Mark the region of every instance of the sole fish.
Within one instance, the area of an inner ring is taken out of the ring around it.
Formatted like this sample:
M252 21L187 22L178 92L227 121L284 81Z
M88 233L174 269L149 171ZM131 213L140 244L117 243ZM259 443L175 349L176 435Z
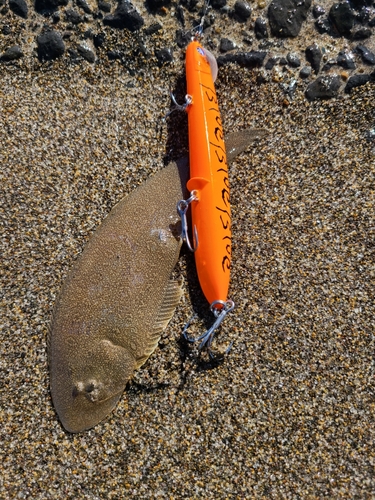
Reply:
M91 428L107 416L116 405L134 371L141 366L155 349L161 334L171 318L182 294L182 282L170 280L172 271L177 262L182 244L179 232L179 219L176 208L177 202L187 196L186 185L189 173L188 160L183 159L162 169L118 203L91 237L66 279L56 302L48 340L51 394L56 411L65 429L70 432L80 432ZM267 131L260 130L251 132L243 131L229 137L227 141L229 162L250 143L265 135Z

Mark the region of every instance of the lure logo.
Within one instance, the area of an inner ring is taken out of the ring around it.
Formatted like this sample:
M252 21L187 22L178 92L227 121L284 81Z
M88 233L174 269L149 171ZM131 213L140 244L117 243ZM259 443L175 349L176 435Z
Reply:
M225 149L223 129L218 104L216 93L214 88L200 84L204 90L203 94L207 104L208 113L210 116L208 120L209 126L208 131L213 170L216 174L214 178L214 189L217 194L215 201L215 208L222 232L222 244L223 248L222 267L222 271L225 272L230 269L231 259L231 220L229 198L229 189L228 168Z

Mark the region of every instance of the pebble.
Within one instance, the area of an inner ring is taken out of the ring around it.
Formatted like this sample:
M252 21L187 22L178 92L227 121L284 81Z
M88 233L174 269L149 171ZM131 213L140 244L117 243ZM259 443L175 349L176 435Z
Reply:
M319 77L308 85L305 95L306 95L307 99L311 101L320 98L331 98L337 96L339 89L341 85L341 80L340 76L336 75L332 75L328 76L321 76Z
M91 63L95 63L95 54L93 50L89 47L87 43L82 43L77 46L77 53L87 61Z
M354 75L349 78L345 87L345 91L346 93L350 93L352 89L360 86L364 85L369 82L375 82L375 72L371 74L360 74Z
M38 56L41 61L47 61L55 59L63 55L65 51L65 45L63 41L62 37L60 33L53 30L44 33L38 36L37 40L38 46Z
M344 51L340 51L338 54L337 60L337 64L343 68L353 70L356 66L354 61L354 57L352 53L348 53Z
M320 65L322 58L323 55L321 50L316 43L315 43L306 48L305 52L306 58L306 60L310 63L312 68L317 75L319 73Z
M21 47L17 45L10 47L4 52L4 53L0 55L0 61L5 62L13 61L22 58L24 54L23 53Z
M43 15L48 15L52 13L57 10L60 6L64 6L68 5L68 0L35 0L35 4L34 5L36 12L37 12Z
M300 70L299 75L302 79L306 79L311 75L312 71L311 67L309 66L305 66Z
M231 40L227 38L222 38L220 41L220 51L223 52L227 52L235 49L236 47L235 43Z
M116 9L113 14L107 15L103 20L104 25L110 26L114 28L121 29L127 29L132 32L137 31L144 25L144 20L131 3L127 0L120 0Z
M297 54L295 53L288 53L287 56L287 60L289 65L294 68L298 68L301 64L301 62Z
M258 17L255 21L254 28L254 32L257 39L267 39L269 35L268 34L267 26L266 21L262 18Z
M308 10L310 9L312 0L272 0L269 6L268 12L271 31L274 36L290 37L294 37L298 35L301 29L303 21L306 21Z
M375 65L375 54L369 50L366 46L362 45L358 45L355 50L361 56L362 60L365 64L371 65Z
M250 18L252 10L251 9L250 5L245 1L241 0L237 0L235 3L234 8L234 18L240 22L245 22Z
M329 18L337 30L340 35L345 36L349 36L354 24L354 12L351 8L349 2L343 2L335 3L331 8L329 12Z
M155 54L160 66L166 63L171 63L173 60L173 52L171 48L162 48L162 49L155 51Z
M231 63L236 63L243 67L251 68L262 65L264 60L266 56L266 52L258 51L251 51L247 52L241 52L228 54L218 57L217 60L218 66L219 66Z
M17 15L25 19L29 18L28 17L28 6L25 0L9 0L9 8Z

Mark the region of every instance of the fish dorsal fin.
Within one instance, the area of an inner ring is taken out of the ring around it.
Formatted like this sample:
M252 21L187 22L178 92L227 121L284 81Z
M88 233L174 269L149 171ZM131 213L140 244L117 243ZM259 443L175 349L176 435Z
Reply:
M227 160L229 164L237 155L246 150L248 146L254 142L258 141L270 133L265 129L255 129L249 128L244 130L243 130L232 133L227 136L225 142L226 144Z
M148 344L145 349L143 356L137 359L137 368L142 365L156 348L162 332L165 329L173 315L182 295L182 288L183 280L176 281L170 280L167 285L159 311L155 319L154 325L149 333L148 340Z

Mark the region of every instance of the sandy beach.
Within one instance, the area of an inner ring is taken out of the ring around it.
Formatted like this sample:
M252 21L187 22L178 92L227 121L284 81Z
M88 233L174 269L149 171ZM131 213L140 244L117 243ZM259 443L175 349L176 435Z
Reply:
M50 399L46 339L54 303L65 276L92 233L117 202L171 159L187 155L187 116L175 112L167 123L162 119L170 107L169 90L174 89L180 101L184 95L183 49L172 65L152 65L131 76L117 60L90 66L85 60L74 64L59 61L27 67L2 65L0 96L1 255L1 287L0 498L87 499L158 498L179 499L320 498L371 499L375 493L374 267L375 136L374 109L375 83L370 83L330 100L307 101L300 82L291 101L277 81L258 82L261 70L229 65L221 67L216 85L225 133L250 127L266 127L270 134L237 158L230 168L233 244L233 256L230 295L237 307L223 325L214 345L234 345L223 361L216 363L181 339L182 328L195 309L199 314L196 333L211 319L197 281L193 257L184 249L174 274L185 279L185 293L156 350L128 385L116 410L89 432L73 435L63 431Z

